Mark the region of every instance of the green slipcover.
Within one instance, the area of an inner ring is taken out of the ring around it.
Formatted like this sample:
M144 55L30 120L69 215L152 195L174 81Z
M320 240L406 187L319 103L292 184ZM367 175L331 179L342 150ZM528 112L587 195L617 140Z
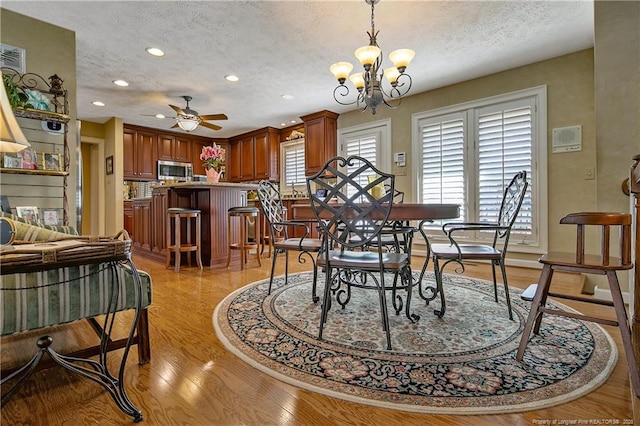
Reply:
M100 264L76 266L36 272L0 275L0 327L1 335L5 335L48 326L75 321L108 313L109 298L112 293L113 272L105 262ZM120 284L119 296L116 306L116 311L134 308L134 284L132 272L129 266L118 264L116 269ZM16 234L16 241L44 241L73 236L15 220ZM142 286L141 302L143 309L149 306L152 300L152 278L145 272L139 270Z

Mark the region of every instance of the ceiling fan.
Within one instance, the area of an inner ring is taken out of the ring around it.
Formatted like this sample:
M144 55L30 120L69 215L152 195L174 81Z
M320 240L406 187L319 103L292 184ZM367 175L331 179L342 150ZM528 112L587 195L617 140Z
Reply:
M209 120L226 120L229 118L224 114L219 114L199 115L197 111L190 109L189 103L193 98L190 96L181 96L188 103L184 109L178 107L170 104L168 105L177 113L176 122L172 128L179 127L188 132L195 130L199 125L214 130L219 130L223 127L214 124L208 123Z

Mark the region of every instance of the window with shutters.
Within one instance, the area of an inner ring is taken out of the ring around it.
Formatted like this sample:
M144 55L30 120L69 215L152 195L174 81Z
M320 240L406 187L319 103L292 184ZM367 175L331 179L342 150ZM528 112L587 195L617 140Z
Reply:
M376 122L340 130L338 135L339 145L339 155L345 157L356 155L364 158L371 162L374 166L382 171L388 172L391 168L391 151L390 144L386 142L390 139L390 120L383 120ZM361 186L367 184L367 176L359 176ZM355 171L355 166L347 166L347 173Z
M297 191L306 191L305 164L305 159L304 139L300 139L294 141L281 143L281 175L280 187L282 193Z
M546 209L546 87L539 87L531 89L413 115L414 137L414 166L417 171L418 201L426 203L453 203L461 205L461 216L457 221L476 222L496 222L505 188L517 171L526 170L529 184L526 196L512 232L509 249L527 252L538 252L546 249L546 220L538 213ZM464 237L471 241L483 241L492 238L492 234L470 233ZM434 236L442 223L433 223Z

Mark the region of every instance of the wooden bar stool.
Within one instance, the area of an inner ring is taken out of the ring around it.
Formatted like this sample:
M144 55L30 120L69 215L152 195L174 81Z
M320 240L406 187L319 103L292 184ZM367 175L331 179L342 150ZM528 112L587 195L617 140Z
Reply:
M228 220L227 227L229 246L228 245L227 268L230 264L232 250L239 250L241 256L240 261L242 271L247 261L247 255L249 250L255 249L257 262L261 267L260 248L260 238L261 234L260 227L260 209L256 207L242 206L244 207L233 207L228 210ZM233 217L240 219L239 227L240 237L238 242L233 242L231 223ZM254 241L250 242L248 238L248 231L249 219L253 217L255 222Z
M640 397L640 372L633 352L630 324L621 292L616 271L633 269L631 258L631 228L632 220L630 214L616 213L585 212L568 214L559 223L577 225L577 243L575 253L546 253L539 260L544 266L540 277L530 311L516 355L517 361L522 361L531 332L538 335L543 314L557 315L619 327L628 365L632 388L636 396ZM569 295L551 292L550 288L554 270L602 275L607 277L612 300L607 300ZM613 307L616 315L616 320L559 310L549 307L546 303L548 296ZM600 255L585 254L585 242L587 238L587 226L600 232ZM616 257L610 250L610 241L617 232L619 252Z
M181 253L185 252L189 253L187 257L188 266L191 266L191 257L190 252L195 252L196 262L200 269L203 269L201 258L201 214L200 210L183 208L169 208L167 211L167 222L166 226L167 244L166 267L169 267L171 262L171 254L174 253L175 261L174 271L179 273L181 258ZM186 219L186 242L182 243L182 237L181 233L182 225L181 219ZM192 243L191 219L195 219L195 243ZM171 232L171 222L174 221L174 233Z

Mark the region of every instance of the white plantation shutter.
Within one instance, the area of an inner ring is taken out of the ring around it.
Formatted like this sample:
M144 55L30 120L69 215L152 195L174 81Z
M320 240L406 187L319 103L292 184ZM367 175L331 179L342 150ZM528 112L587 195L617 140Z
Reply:
M535 106L526 100L524 101L485 108L477 110L478 172L478 221L496 222L499 212L500 204L505 188L516 173L525 169L530 178L532 167L533 113ZM512 230L512 234L520 234L531 235L532 231L531 202L531 195L533 188L529 186L522 207Z
M285 190L293 185L306 185L305 170L305 158L304 141L281 143L282 154L281 158L283 163L281 177L281 188Z
M432 120L425 120L421 127L422 153L421 159L422 169L422 201L426 203L448 203L464 205L465 199L465 184L464 177L465 119L464 114L453 114L445 117L438 117ZM460 220L464 220L464 212L462 209Z
M351 137L346 139L344 149L346 157L356 155L364 158L371 162L374 166L378 167L377 162L378 133L376 133L365 135L358 137ZM367 176L361 175L357 178L360 185L367 185ZM358 164L350 166L347 166L347 173L353 173L359 166Z
M529 184L526 195L512 231L511 244L534 247L546 247L546 238L542 241L540 236L544 232L539 229L541 219L538 215L539 203L547 204L538 187L541 178L537 167L546 157L546 91L535 88L531 89L414 115L414 149L413 153L418 170L418 199L425 203L453 203L461 205L461 217L456 221L477 222L496 222L505 188L517 172L525 170ZM478 241L489 239L488 233L470 233L462 237ZM435 234L441 234L440 226L443 221L436 221L432 225Z

